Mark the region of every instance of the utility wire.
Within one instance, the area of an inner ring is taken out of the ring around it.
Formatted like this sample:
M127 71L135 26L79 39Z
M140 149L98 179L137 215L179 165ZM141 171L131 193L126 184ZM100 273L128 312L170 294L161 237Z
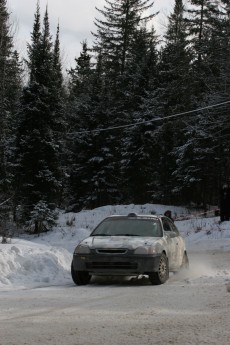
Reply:
M68 135L75 134L85 134L90 133L103 132L113 130L128 128L137 126L145 124L169 119L194 113L194 112L198 112L209 109L225 105L230 103L230 101L226 101L226 102L219 103L217 104L211 105L196 109L184 112L171 115L167 116L162 118L162 117L155 118L151 120L140 121L140 122L124 125L116 126L112 127L102 128L91 130L78 131L70 133L68 133Z
M11 197L9 198L1 203L0 202L0 206L4 205L5 204L11 199L13 198Z

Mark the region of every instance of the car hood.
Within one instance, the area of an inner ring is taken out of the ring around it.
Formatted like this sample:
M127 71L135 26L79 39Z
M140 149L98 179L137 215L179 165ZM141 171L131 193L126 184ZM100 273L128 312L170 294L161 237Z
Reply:
M141 237L127 236L97 236L93 237L93 236L82 241L81 244L86 245L90 248L96 249L100 248L123 248L134 249L138 247L154 245L160 242L161 242L161 238L145 237L146 238Z

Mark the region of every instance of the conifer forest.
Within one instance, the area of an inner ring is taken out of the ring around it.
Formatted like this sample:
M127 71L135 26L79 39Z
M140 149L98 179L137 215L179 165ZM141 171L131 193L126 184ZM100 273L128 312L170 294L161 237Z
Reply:
M74 212L106 205L157 203L172 205L195 205L206 208L210 205L218 205L219 189L230 177L230 0L187 0L175 0L173 8L167 19L167 26L161 36L155 32L154 21L157 16L153 0L105 0L106 6L97 9L98 16L95 20L92 46L83 37L81 52L67 72L60 55L60 30L59 23L55 34L50 32L49 18L53 13L41 13L39 3L34 10L34 18L30 41L27 45L27 56L20 56L15 49L7 0L0 0L0 225L5 228L12 220L21 227L30 227L34 233L50 227L54 222L58 208Z

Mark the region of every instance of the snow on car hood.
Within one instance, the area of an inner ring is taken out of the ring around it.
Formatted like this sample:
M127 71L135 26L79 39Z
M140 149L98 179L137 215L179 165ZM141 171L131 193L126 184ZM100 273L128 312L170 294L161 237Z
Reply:
M81 244L89 246L91 248L97 249L98 248L123 248L134 249L138 247L145 246L155 245L157 243L161 242L161 238L145 237L146 238L141 237L123 236L94 236L87 238L81 242Z

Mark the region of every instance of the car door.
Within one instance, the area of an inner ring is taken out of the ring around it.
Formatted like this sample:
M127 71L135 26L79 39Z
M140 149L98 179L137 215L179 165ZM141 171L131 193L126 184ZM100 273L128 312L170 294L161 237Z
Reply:
M176 270L180 267L181 255L180 250L181 252L180 246L181 248L180 242L180 238L179 233L173 222L169 219L165 217L162 220L162 222L167 243L168 251L169 268L172 270Z

